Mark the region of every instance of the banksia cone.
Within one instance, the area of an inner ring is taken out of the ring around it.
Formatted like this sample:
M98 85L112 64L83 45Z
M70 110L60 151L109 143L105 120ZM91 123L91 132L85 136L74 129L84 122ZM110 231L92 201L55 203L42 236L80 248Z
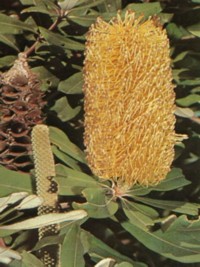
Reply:
M175 97L172 81L172 73L170 68L169 45L166 33L155 18L144 21L143 17L135 18L135 13L127 12L123 21L119 13L114 19L107 23L100 18L91 27L87 36L84 75L85 82L84 86L85 102L84 106L85 112L85 129L84 140L88 163L95 175L105 179L110 179L116 182L118 186L127 189L136 183L147 185L155 184L164 179L170 168L174 155L174 146L178 138L174 130L175 118L174 113L175 107L174 103Z
M30 69L27 63L25 54L19 54L19 58L15 62L13 67L8 71L0 75L0 105L1 113L0 117L1 121L0 126L0 164L1 164L10 169L28 172L33 167L29 156L31 153L31 147L30 132L33 126L42 122L43 118L41 109L43 108L44 104L42 97L42 93L39 88L39 81L34 73Z
M32 135L32 145L34 162L36 181L37 192L38 196L42 197L43 201L42 205L38 209L38 214L41 215L51 213L57 211L57 184L53 181L53 177L55 177L55 168L54 161L49 138L49 128L45 125L37 125L33 128ZM59 247L56 245L50 245L40 250L40 257L43 261L45 267L52 267L59 266ZM39 229L39 239L43 238L50 235L57 235L59 231L59 224L54 224L52 225L43 227Z

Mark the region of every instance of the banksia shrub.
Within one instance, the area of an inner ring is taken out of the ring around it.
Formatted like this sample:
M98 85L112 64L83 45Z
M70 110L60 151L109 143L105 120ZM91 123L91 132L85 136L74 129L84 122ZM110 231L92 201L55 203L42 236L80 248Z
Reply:
M10 169L28 172L33 167L29 156L31 153L31 147L30 132L33 126L43 122L42 110L44 103L39 86L39 81L35 74L30 69L27 63L25 54L19 54L19 59L16 60L12 68L6 72L0 75L0 105L1 113L0 117L1 121L0 128L0 164Z
M175 106L175 95L173 89L169 52L169 43L166 33L155 18L150 18L145 22L143 17L135 18L135 14L127 11L123 20L119 14L108 23L99 18L91 27L87 36L85 65L84 69L85 117L85 129L84 142L86 147L87 159L93 173L102 178L114 180L119 187L127 189L136 183L147 185L155 184L164 179L170 168L174 155L174 145L178 138L174 130L175 118L174 114Z

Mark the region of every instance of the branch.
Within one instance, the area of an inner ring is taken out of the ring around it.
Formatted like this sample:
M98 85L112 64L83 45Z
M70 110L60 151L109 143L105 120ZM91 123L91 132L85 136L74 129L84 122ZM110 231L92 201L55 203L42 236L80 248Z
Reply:
M40 33L36 40L31 47L29 47L25 52L24 50L24 54L28 57L35 49L37 45L40 41L44 39L42 35ZM48 30L53 31L57 26L61 20L61 16L59 16L54 22L48 29Z

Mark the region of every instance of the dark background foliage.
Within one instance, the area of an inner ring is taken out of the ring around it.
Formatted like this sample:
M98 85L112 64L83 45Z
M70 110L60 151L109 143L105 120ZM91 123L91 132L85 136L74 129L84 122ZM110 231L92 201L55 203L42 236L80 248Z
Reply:
M45 123L63 131L75 145L84 151L83 138L83 97L82 88L83 82L82 71L84 52L85 35L90 25L95 21L96 17L101 16L106 20L112 18L119 9L131 9L146 16L157 14L167 31L170 40L172 64L175 88L177 98L176 102L177 106L176 115L177 119L176 132L189 136L183 143L176 145L176 157L173 163L173 167L180 168L190 184L168 191L156 190L147 193L149 198L169 201L181 201L185 203L199 203L200 187L200 113L199 109L200 95L200 80L199 76L200 66L200 0L127 1L129 0L68 1L65 11L61 9L58 3L52 0L44 1L20 0L1 0L0 5L0 68L2 73L9 69L20 52L26 51L30 67L38 76L41 81L41 89L44 93L47 104L43 110L46 118ZM195 267L199 266L197 260L185 262L175 259L171 259L148 246L122 227L125 216L123 209L119 203L120 208L113 219L114 213L107 217L97 218L93 216L82 224L82 229L104 242L100 245L96 245L87 237L92 243L90 250L85 248L84 259L86 266L92 266L100 260L100 255L105 258L110 255L103 252L103 243L107 244L120 254L126 256L123 260L126 264L118 266L128 266L134 262L128 263L127 258L136 261L135 265L129 266L174 267L186 266ZM23 266L29 266L29 257L24 251L31 250L37 241L31 237L37 235L34 230L6 237L5 243L18 252L23 253ZM74 155L67 155L62 147L57 145L59 141L56 136L52 141L56 163L63 164L63 159L71 160L71 168L91 175L89 168L83 162L79 163ZM2 182L8 177L15 177L15 183L19 185L18 191L20 191L20 181L24 179L21 173L8 173L3 167L0 171L0 182L2 186L0 190L0 196L4 196L14 191L6 192ZM71 208L74 202L79 203L85 203L85 199L79 194L69 195L65 193L60 193L60 202L68 202ZM9 214L10 218L2 223L15 222L19 218L28 218L36 215L36 210L31 210L16 215L16 211ZM155 207L160 219L174 214L172 210ZM181 214L187 214L189 220L198 220L198 211L193 213L184 210ZM6 266L14 267L21 266L16 260ZM155 222L153 230L157 230L161 226ZM4 25L6 15L9 19L8 25ZM11 27L11 17L15 21ZM182 235L187 235L183 228ZM199 251L200 244L195 244ZM81 246L87 247L83 241ZM17 21L25 23L18 25ZM35 264L39 264L34 257ZM173 238L176 239L176 231ZM110 253L114 259L114 253ZM150 242L147 237L146 242ZM121 257L115 255L117 259ZM80 264L75 266L85 266Z

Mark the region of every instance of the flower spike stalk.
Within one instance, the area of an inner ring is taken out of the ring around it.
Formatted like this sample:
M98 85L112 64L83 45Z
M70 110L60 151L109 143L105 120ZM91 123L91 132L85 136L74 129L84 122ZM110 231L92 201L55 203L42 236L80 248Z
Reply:
M52 152L49 137L49 130L47 126L41 124L34 127L32 131L32 145L34 162L36 181L37 192L38 196L42 197L43 201L42 205L38 209L38 214L41 215L56 212L57 210L57 184L53 181L53 177L55 177L55 166ZM59 258L59 245L51 245L41 249L40 253L40 257L43 261L45 267L60 267ZM59 224L52 224L54 225L45 226L39 229L39 240L50 235L57 235L59 231Z
M143 17L136 18L134 12L127 11L123 20L120 13L108 23L98 18L95 24L91 26L87 38L85 55L84 78L84 87L85 101L84 105L85 115L85 125L84 141L86 148L87 159L90 167L94 174L105 179L110 179L126 190L130 188L136 183L144 185L152 185L156 184L166 177L174 157L174 144L181 138L174 132L175 118L174 114L175 108L174 102L175 100L174 87L172 83L172 72L170 67L169 44L166 32L155 18L150 18L145 21Z

